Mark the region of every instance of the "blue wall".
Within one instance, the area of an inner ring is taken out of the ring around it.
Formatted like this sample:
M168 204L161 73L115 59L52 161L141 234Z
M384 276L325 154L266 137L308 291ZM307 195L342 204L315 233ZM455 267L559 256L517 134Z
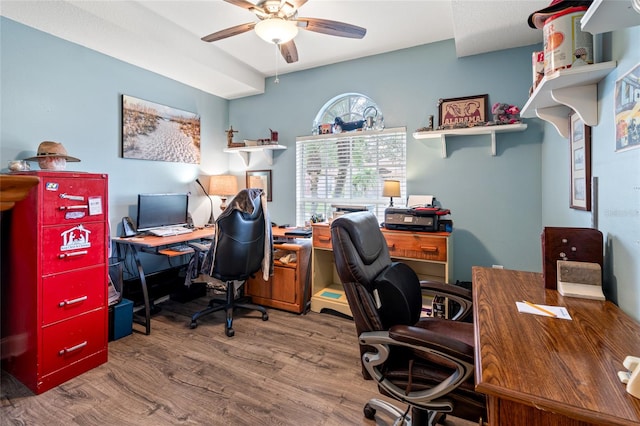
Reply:
M497 156L491 157L489 136L448 137L448 158L441 158L439 141L414 140L410 133L425 125L428 115L437 116L437 99L488 93L490 101L524 105L531 84L530 53L539 45L457 59L453 41L446 41L281 76L279 85L268 77L265 94L228 101L27 27L1 17L0 22L1 63L0 162L32 156L40 140L62 141L70 154L82 158L82 163L69 164L69 169L110 174L110 226L114 233L122 216L133 215L138 192L192 191L191 210L197 225L205 222L209 214L209 203L194 183L196 176L232 172L243 182L245 170L273 169L273 201L269 206L273 221L292 224L295 220L295 136L309 135L315 114L327 100L343 92L360 92L374 99L382 107L387 127L407 126L408 134L408 193L435 194L443 206L451 209L454 222L454 280L471 280L471 266L501 264L508 268L541 271L540 233L543 226L590 226L590 214L568 209L569 165L567 141L559 137L553 128L536 119L526 120L529 127L525 132L497 134ZM624 310L640 319L639 216L638 150L613 154L612 90L616 79L638 61L638 47L630 41L639 39L638 27L615 32L609 46L612 56L620 62L617 70L599 85L600 125L594 128L593 167L602 184L600 226L609 241L608 266L615 296ZM202 165L120 159L120 94L126 94L200 114L202 118ZM230 124L239 131L235 140L265 138L270 128L279 131L280 142L289 149L275 152L273 165L268 165L260 155L253 153L248 169L237 156L221 153L226 144L224 131Z
M229 117L234 129L240 129L238 139L254 139L267 134L269 128L279 130L279 141L291 148L276 155L273 167L274 191L270 211L276 222L295 223L295 137L310 134L314 117L327 100L346 92L360 92L372 98L382 109L387 127L407 126L408 190L409 194L434 194L446 208L451 209L454 222L454 280L471 280L471 266L501 264L508 268L539 271L541 263L540 244L541 218L541 156L542 124L537 120L530 120L528 129L521 133L506 133L497 135L497 156L491 156L489 135L447 138L448 158L441 158L439 141L433 140L416 140L410 135L417 129L426 125L429 114L438 117L437 100L441 98L488 94L490 103L501 101L522 106L526 102L531 81L531 47L456 59L453 40L441 42L280 76L280 84L274 84L271 77L267 81L265 94L230 101ZM258 160L249 167L253 169L269 168ZM230 164L239 164L239 159L232 159Z
M604 59L617 61L617 67L598 86L598 125L592 128L592 175L598 178L598 209L593 213L568 208L570 174L570 161L568 141L560 136L551 125L545 125L542 158L542 184L543 204L542 221L545 226L566 226L591 227L592 214L597 214L598 229L603 232L606 246L605 253L604 289L606 297L618 303L621 308L640 320L640 149L619 152L615 152L614 96L615 82L635 67L640 65L640 25L627 29L614 32L604 38Z
M210 207L209 202L194 182L199 175L227 173L228 157L220 152L226 144L225 130L228 120L228 101L99 53L30 28L2 17L0 23L1 70L0 161L4 171L9 160L26 158L35 154L38 144L45 139L62 142L69 154L81 159L81 163L67 163L67 170L105 173L109 175L109 212L112 234L117 235L122 216L135 216L138 192L191 192L190 209L197 224L204 224L209 216ZM125 159L120 156L121 94L129 95L201 115L201 157L206 160L200 165ZM157 261L162 257L154 256L147 261ZM31 163L33 168L37 168L37 163ZM161 263L156 268L167 267Z

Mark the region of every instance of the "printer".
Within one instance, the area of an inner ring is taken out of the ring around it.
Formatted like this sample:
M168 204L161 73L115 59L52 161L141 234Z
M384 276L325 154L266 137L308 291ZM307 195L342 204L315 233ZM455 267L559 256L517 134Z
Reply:
M407 230L421 232L451 232L452 228L452 221L443 219L444 216L450 214L450 210L437 207L432 204L435 199L433 196L410 196L406 208L389 207L385 209L385 217L384 224L385 228L392 230Z

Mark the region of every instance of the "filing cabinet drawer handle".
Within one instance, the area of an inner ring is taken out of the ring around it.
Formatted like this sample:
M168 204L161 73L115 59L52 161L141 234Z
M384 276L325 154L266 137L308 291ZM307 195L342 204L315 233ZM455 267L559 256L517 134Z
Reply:
M86 346L87 346L88 342L86 341L72 347L63 349L59 351L59 356L63 356L64 355L78 350Z
M89 298L86 295L75 299L70 300L66 300L59 302L59 307L63 307L65 306L74 304L82 302L87 300Z
M438 252L438 248L435 246L421 246L421 250L424 252Z
M82 209L88 209L88 206L86 205L71 205L69 206L61 206L60 205L59 210L65 210Z
M73 200L78 201L84 201L84 196L71 195L64 193L62 194L60 194L60 198L65 199Z
M330 242L331 240L331 238L329 237L320 236L318 237L321 242Z
M68 257L78 256L88 254L88 251L86 250L83 250L74 252L66 253L62 253L57 256L61 259Z

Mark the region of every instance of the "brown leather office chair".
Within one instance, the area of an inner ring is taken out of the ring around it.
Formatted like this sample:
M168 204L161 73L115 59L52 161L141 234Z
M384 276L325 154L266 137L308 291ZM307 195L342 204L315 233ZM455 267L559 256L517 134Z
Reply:
M410 405L404 412L382 400L372 399L364 407L364 416L373 420L377 410L381 410L398 419L398 424L432 424L443 419L447 414L473 421L486 418L486 404L484 395L474 392L474 342L473 325L466 322L436 318L420 318L424 294L441 294L455 301L459 308L453 317L463 319L471 310L470 291L456 286L440 283L420 282L414 271L405 264L391 261L387 245L375 216L368 212L358 212L344 215L332 222L331 229L333 250L337 272L343 284L359 337L364 378L376 380L380 393ZM411 416L407 415L411 407Z
M236 293L235 281L244 281L262 269L268 268L267 276L271 274L273 268L272 257L273 245L270 222L267 211L263 206L264 195L262 189L244 189L237 194L227 208L216 220L214 242L209 249L202 268L215 278L226 283L226 299L215 298L210 300L207 308L194 314L191 319L190 328L197 328L197 320L202 316L221 310L226 310L225 332L228 337L232 337L235 333L232 326L234 309L239 308L261 311L263 321L268 320L268 313L264 307L249 303ZM197 250L197 245L191 245Z

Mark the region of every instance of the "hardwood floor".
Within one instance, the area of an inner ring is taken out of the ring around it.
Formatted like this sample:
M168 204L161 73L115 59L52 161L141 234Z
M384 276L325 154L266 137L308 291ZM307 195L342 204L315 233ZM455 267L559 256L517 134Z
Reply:
M223 314L219 312L200 319L197 329L188 328L190 314L205 307L208 299L202 298L185 304L169 301L162 304L162 311L152 318L152 334L146 337L134 323L134 334L109 343L109 362L36 397L6 372L2 372L0 416L1 425L325 425L372 425L377 424L364 418L362 411L365 402L371 397L380 397L374 382L364 380L360 373L359 354L353 321L331 315L312 313L300 315L269 309L269 321L263 322L258 313L239 310L234 318L235 337L227 338L224 333ZM465 426L474 424L449 417L446 423L451 426ZM380 419L378 425L392 424L391 419Z

